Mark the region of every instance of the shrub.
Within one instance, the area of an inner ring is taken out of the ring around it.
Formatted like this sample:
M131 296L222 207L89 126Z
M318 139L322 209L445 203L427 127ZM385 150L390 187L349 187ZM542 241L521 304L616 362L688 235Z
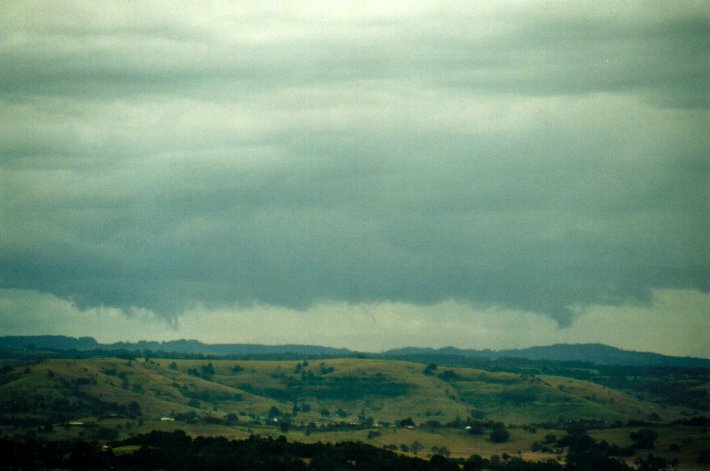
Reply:
M490 441L497 443L502 443L508 440L510 435L504 425L500 423L494 425L492 430L489 436Z

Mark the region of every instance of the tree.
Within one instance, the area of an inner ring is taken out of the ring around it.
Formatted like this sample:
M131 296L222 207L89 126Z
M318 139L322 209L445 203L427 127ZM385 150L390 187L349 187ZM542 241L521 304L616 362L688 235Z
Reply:
M142 415L142 412L141 407L139 403L135 401L131 401L127 406L127 410L128 414L132 417L136 417Z
M225 418L226 422L229 424L234 424L238 422L239 422L238 416L236 414L232 413L228 413Z
M211 376L215 374L215 371L214 367L211 362L206 365L202 365L201 368L202 376L206 378L207 379L211 378Z
M433 375L434 371L436 370L438 366L437 365L432 363L432 364L427 365L424 369L423 372L425 375Z
M452 370L445 370L437 376L444 381L449 381L461 379L461 376L456 373Z
M409 417L399 421L398 425L401 427L414 427L415 425L415 423L411 417Z
M188 406L195 408L199 408L200 406L200 401L195 398L191 398L188 402Z
M658 433L651 429L642 429L637 432L631 432L628 437L635 442L632 446L639 449L654 449L655 442L658 437Z
M469 434L476 435L480 435L484 433L484 423L480 421L475 420L470 422L466 425L466 430Z
M431 457L430 462L429 462L431 469L443 471L457 471L460 469L458 465L448 460L446 457L439 454L436 454Z
M493 427L491 432L489 436L490 441L497 443L502 443L508 440L510 435L505 426L501 423L496 423Z
M284 419L280 421L279 425L280 431L285 433L289 431L291 425L289 421Z
M432 453L434 456L438 455L446 457L450 457L450 451L447 447L443 446L439 447L440 446L432 446L431 449Z
M475 454L470 456L464 464L463 469L465 471L480 471L484 469L487 464L487 460L485 460L481 455Z

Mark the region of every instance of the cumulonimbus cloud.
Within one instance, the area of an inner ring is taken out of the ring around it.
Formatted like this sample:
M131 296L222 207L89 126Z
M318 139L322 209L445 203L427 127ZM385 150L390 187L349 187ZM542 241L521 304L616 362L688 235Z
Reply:
M668 288L708 290L706 134L707 102L703 84L708 15L688 2L668 15L653 7L612 12L600 6L590 18L553 11L503 12L492 5L457 13L433 5L408 13L383 10L368 17L345 11L329 19L305 12L245 12L237 8L194 15L188 10L161 15L119 3L90 6L67 2L65 11L37 11L32 23L23 20L33 3L3 5L1 46L0 169L2 220L0 286L52 293L85 306L140 307L171 315L194 303L221 305L255 302L301 308L323 301L435 303L448 299L542 313L568 324L575 310L587 305L650 301L653 290Z

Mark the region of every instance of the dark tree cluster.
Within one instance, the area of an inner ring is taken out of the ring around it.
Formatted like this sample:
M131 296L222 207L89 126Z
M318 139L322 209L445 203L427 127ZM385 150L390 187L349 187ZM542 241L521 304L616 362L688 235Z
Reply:
M192 368L187 370L187 374L201 378L206 380L211 381L215 371L214 367L211 362L207 364L201 365L199 369Z
M34 442L19 442L0 439L0 450L9 469L42 469L47 468L81 470L90 469L149 470L310 470L428 470L451 471L459 469L457 464L440 455L436 455L430 460L408 457L358 442L345 442L337 444L305 444L287 441L282 436L278 439L253 437L245 440L230 441L223 437L202 437L192 438L182 431L168 432L155 432L130 438L114 445L135 445L139 447L135 452L116 455L109 449L104 449L97 443L82 442L45 444Z
M633 446L624 448L609 444L605 441L597 442L590 437L582 427L571 427L568 431L567 435L557 440L556 446L560 448L568 447L565 470L574 471L590 471L599 470L622 471L632 469L620 458L633 456L635 452L634 447L647 449L652 448L657 435L655 431L646 429L631 433L630 438L637 441ZM638 470L649 471L662 470L677 466L677 461L651 455L637 458Z
M112 447L136 446L136 451L114 455L112 448L98 442L73 441L61 442L42 442L34 440L0 439L0 454L7 469L66 469L77 470L100 469L133 470L358 470L394 470L481 471L485 470L504 471L627 471L633 469L616 457L604 442L597 443L581 428L569 430L566 436L559 438L550 437L545 442L569 449L564 465L552 460L541 462L530 462L505 454L485 458L474 454L466 460L448 458L449 450L444 447L432 448L433 455L429 460L394 453L398 450L416 453L422 449L418 442L379 448L360 442L345 442L334 444L288 442L283 436L277 439L252 436L245 440L229 440L223 437L191 437L183 431L163 432L155 431L111 443ZM666 469L678 464L650 455L637 459L637 469L645 471ZM707 452L698 457L698 463L707 463Z

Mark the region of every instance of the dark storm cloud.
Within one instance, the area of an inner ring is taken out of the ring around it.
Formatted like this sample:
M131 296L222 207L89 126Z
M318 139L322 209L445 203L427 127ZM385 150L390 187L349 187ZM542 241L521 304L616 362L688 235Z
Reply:
M0 286L46 292L75 300L81 306L141 307L172 315L196 302L210 306L257 302L302 308L323 300L434 303L447 298L545 313L566 324L574 311L587 305L650 301L652 290L664 288L708 289L706 92L707 8L687 3L669 11L662 3L618 10L580 3L567 14L561 7L506 13L490 5L480 11L448 12L431 5L419 12L383 11L371 18L344 13L325 20L318 13L217 11L134 12L121 3L106 6L66 3L67 11L43 13L21 3L5 7L1 48L0 180L3 189Z

